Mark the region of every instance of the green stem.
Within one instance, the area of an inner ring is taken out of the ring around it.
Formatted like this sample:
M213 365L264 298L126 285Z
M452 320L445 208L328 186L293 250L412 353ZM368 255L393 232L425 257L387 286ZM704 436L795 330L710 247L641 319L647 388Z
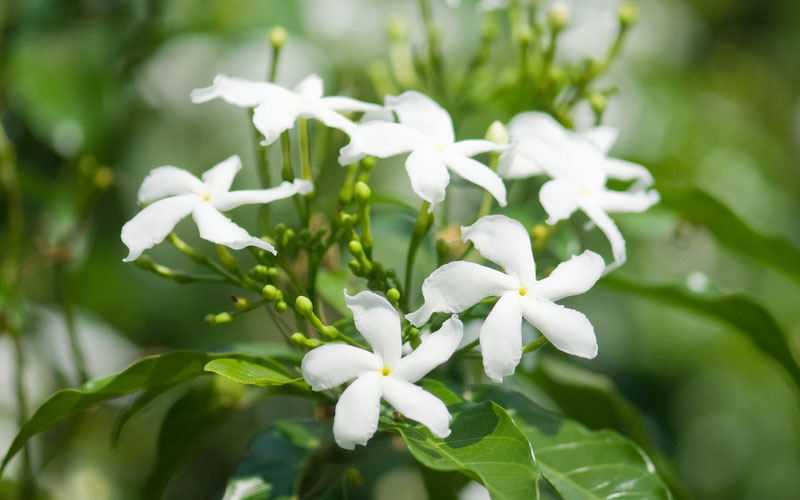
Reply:
M542 336L523 347L522 353L525 354L532 352L550 343L546 337Z
M488 191L484 190L482 202L477 218L480 219L480 218L490 214L493 204L494 198ZM490 152L490 158L489 167L494 171L496 171L498 166L500 153L494 152Z
M206 256L187 244L182 240L173 232L167 236L167 240L178 250L186 255L197 264L202 265L215 272L231 283L235 284L245 289L259 291L260 293L260 288L253 280L244 281L237 275L228 271L219 264L206 258Z
M435 86L440 86L442 82L442 70L441 59L439 55L438 44L438 31L433 18L433 14L430 0L419 0L419 5L425 28L426 34L428 53L430 66L433 76L432 80Z
M89 378L86 368L85 356L81 347L75 321L73 308L67 290L67 281L64 268L62 263L58 263L55 268L56 284L63 314L73 360L79 379L81 385L85 383Z
M17 281L20 268L17 264L21 247L23 234L23 219L22 198L17 175L16 155L13 146L6 136L1 122L0 125L0 182L5 190L7 210L7 224L3 257L0 266L0 278L10 286Z
M309 131L308 118L298 118L298 127L301 157L301 176L303 180L313 181L311 166Z
M271 176L269 168L268 147L261 144L261 133L253 125L253 120L254 110L250 109L250 125L253 132L254 152L257 161L259 178L261 185L264 189L271 187ZM260 204L259 213L262 233L268 232L270 227L270 204Z
M417 218L413 226L412 235L409 245L406 264L403 299L403 309L409 312L411 289L411 283L413 275L413 269L416 256L419 246L427 234L433 222L433 215L427 211L430 206L430 202L424 201L421 207Z
M15 354L15 386L18 410L18 422L20 429L28 418L27 405L28 407L27 395L24 382L25 363L24 350L21 337L20 332L11 331ZM19 496L20 500L24 500L32 497L32 494L35 489L35 481L33 473L29 446L25 445L23 449L23 469Z

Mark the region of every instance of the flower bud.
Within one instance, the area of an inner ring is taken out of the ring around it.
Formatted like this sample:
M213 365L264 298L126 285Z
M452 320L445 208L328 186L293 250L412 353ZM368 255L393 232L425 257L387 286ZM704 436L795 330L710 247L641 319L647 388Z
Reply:
M374 167L376 162L376 158L373 156L365 156L361 161L362 167L365 171L369 171L370 170Z
M349 248L350 253L357 257L361 255L363 252L363 248L361 244L361 243L356 240L351 240L348 245L348 250Z
M570 12L568 6L562 2L555 2L552 6L547 16L547 21L550 28L556 32L563 30L569 23L570 19Z
M437 239L435 248L439 261L443 261L446 257L450 251L450 247L448 243L443 239Z
M269 268L266 266L262 264L258 264L253 267L253 274L254 274L261 277L266 277L268 276Z
M110 187L114 180L114 175L112 169L108 167L100 167L93 173L95 174L91 177L95 187L100 190L104 190Z
M361 266L359 262L357 260L353 259L348 262L348 266L355 275L360 275L361 271Z
M272 46L277 49L281 48L287 42L288 38L288 33L284 27L280 26L274 26L269 32L269 41Z
M348 229L352 228L355 223L353 216L347 213L342 212L340 215L340 223L344 228Z
M399 302L400 296L400 291L395 288L391 288L386 292L386 296L389 301L393 304L397 304Z
M533 237L537 239L541 238L547 235L549 231L548 227L544 224L538 224L534 226L531 232Z
M204 319L206 324L210 326L214 326L216 325L230 322L233 318L228 312L223 312L215 315L213 314L208 314Z
M485 137L488 140L497 144L509 144L510 140L508 132L506 128L502 122L498 121L494 121L487 130Z
M270 301L274 301L279 300L278 294L281 292L274 286L268 283L262 290L262 295L266 300Z
M304 316L308 316L313 314L313 305L310 299L307 297L301 295L296 298L295 305L295 310L299 313Z
M396 14L390 17L387 24L387 30L389 38L392 42L402 42L407 38L408 32L408 20L404 17Z
M605 112L608 102L607 97L600 93L594 92L589 95L588 101L591 108L594 113L599 115Z
M243 311L249 308L251 306L250 305L249 301L245 298L238 297L234 297L234 307L239 311Z
M626 1L619 5L617 13L620 24L624 28L628 28L638 20L640 12L638 6L632 2L628 2Z
M285 301L281 300L275 304L275 308L276 312L283 314L288 308L288 304Z
M369 187L366 183L362 182L355 183L354 192L356 201L360 204L368 202L371 196L371 191Z
M300 332L295 332L290 337L292 341L293 342L299 346L305 346L306 341L308 340L305 336L305 335Z

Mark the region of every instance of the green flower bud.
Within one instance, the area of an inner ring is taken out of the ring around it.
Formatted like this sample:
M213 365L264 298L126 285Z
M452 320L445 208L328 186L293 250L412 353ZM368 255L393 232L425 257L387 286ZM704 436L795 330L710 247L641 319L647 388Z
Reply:
M253 273L258 276L265 277L267 277L269 272L269 268L266 266L261 264L257 264L253 269Z
M233 318L230 313L223 312L215 315L213 314L208 314L204 319L207 325L213 326L225 323L231 322Z
M322 345L322 341L316 338L309 338L311 339L307 339L305 343L306 347L310 348L311 349L318 347Z
M569 23L570 19L570 12L568 6L562 2L555 2L552 6L547 16L547 21L550 28L556 32L563 30Z
M357 260L353 259L348 262L348 265L351 270L354 274L358 276L361 272L361 268L360 264Z
M154 269L154 264L151 258L147 255L142 255L134 261L135 265L140 268L146 270L150 270Z
M387 30L390 40L394 42L402 42L408 37L408 22L405 17L398 15L391 15L387 24Z
M509 144L510 142L508 132L506 128L502 122L498 121L494 121L487 130L485 137L488 140L497 144Z
M310 299L307 297L301 295L296 298L295 304L295 308L297 312L304 316L308 316L313 314L313 305Z
M270 301L274 301L279 300L278 295L281 292L274 286L268 283L262 290L262 295L266 300Z
M349 229L353 227L355 223L355 220L353 216L347 213L342 212L340 215L340 223L344 228Z
M104 190L110 187L113 183L114 179L114 175L112 169L108 167L101 167L97 169L92 177L92 180L95 187L100 190Z
M279 271L277 267L272 267L268 268L268 273L267 275L270 280L275 280L277 279L279 275Z
M281 300L275 304L275 311L281 314L285 312L288 308L288 304L285 301Z
M272 46L277 49L282 47L287 42L288 38L288 33L284 27L280 26L274 26L269 32L269 41Z
M395 288L391 288L386 292L386 296L389 301L393 304L397 304L399 302L400 296L400 291Z
M293 342L299 346L303 346L305 345L307 340L309 340L300 332L295 332L290 337L292 341Z
M376 158L373 156L365 156L361 161L362 166L365 171L369 171L370 170L375 166L376 162Z
M625 2L620 4L617 11L619 22L623 28L627 28L634 24L638 20L640 12L638 6L632 2Z
M351 254L352 254L357 257L361 255L363 252L363 248L361 244L361 243L356 240L351 240L348 244L348 248Z
M234 307L239 311L243 311L249 308L250 304L248 300L245 298L238 297L234 297Z
M607 107L608 101L607 97L601 93L593 92L588 99L589 104L593 112L597 114L601 114L604 113Z
M418 338L420 335L420 331L418 328L411 326L408 330L408 336L411 338Z
M363 182L359 182L355 184L354 191L356 201L360 204L363 204L368 202L371 196L371 190L367 184Z

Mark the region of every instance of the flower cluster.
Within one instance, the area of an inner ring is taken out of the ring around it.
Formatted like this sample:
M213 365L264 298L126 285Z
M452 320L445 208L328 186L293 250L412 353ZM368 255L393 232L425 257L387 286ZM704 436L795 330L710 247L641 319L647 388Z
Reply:
M313 118L348 135L349 143L340 150L339 162L346 166L369 156L381 158L406 154L405 166L413 192L427 203L428 213L444 200L452 173L486 190L502 208L508 204L505 181L532 176L547 176L538 196L552 226L580 209L609 238L614 260L608 267L598 254L588 250L558 265L550 274L538 280L531 241L523 224L503 215L486 215L461 230L461 238L502 270L463 260L446 263L431 273L422 283L423 306L404 316L415 328L427 325L435 313L454 314L435 332L424 337L409 354L402 358L404 337L400 314L388 300L368 290L345 298L358 331L374 350L333 342L320 345L306 354L301 367L306 382L316 391L332 390L355 378L337 402L333 434L342 448L364 445L377 430L382 399L403 415L426 426L435 437L448 436L450 415L444 403L414 383L456 353L463 336L463 326L456 315L493 296L497 299L481 327L479 339L485 374L495 382L513 374L523 355L522 319L528 322L559 350L589 359L598 353L593 326L583 314L555 303L560 299L588 291L602 275L626 261L625 241L608 212L641 212L658 201L652 177L644 167L608 156L618 131L602 126L578 133L564 127L547 113L523 112L507 123L509 141L456 140L450 113L427 96L414 90L385 97L383 107L346 97L323 97L323 82L316 74L303 79L292 91L272 83L250 81L218 75L211 86L191 92L192 101L199 103L218 98L234 105L253 109L253 126L264 135L264 146L272 143L299 119ZM135 260L146 250L164 239L181 219L191 214L202 238L237 250L250 245L275 253L275 248L267 241L254 237L220 213L243 204L267 203L314 190L309 180L288 181L269 189L229 191L241 163L235 155L203 174L201 179L173 166L154 169L141 185L139 201L145 208L122 228L122 240L131 251L125 260ZM500 157L495 170L472 157L486 152ZM628 190L618 191L606 187L608 178L630 182ZM367 112L361 124L354 121L352 113Z

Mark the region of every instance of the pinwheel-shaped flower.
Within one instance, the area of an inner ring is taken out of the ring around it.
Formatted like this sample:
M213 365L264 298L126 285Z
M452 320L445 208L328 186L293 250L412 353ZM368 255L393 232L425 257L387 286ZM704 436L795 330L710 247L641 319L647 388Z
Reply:
M535 266L528 234L519 222L501 215L481 217L473 226L462 227L462 240L471 241L483 257L501 266L505 273L472 262L458 261L446 264L433 272L424 282L422 288L424 303L421 308L405 316L413 325L422 326L434 312L462 312L487 297L497 296L499 299L481 327L480 342L485 372L491 379L500 382L504 376L512 375L522 356L521 322L523 318L535 327L557 348L567 353L591 359L597 354L597 345L592 325L582 313L554 303L562 298L583 293L592 287L602 274L604 263L600 256L588 250L559 265L547 278L537 281L535 277Z
M506 190L501 178L488 167L470 157L483 152L504 150L507 146L484 140L467 140L456 142L451 118L447 111L425 95L414 91L408 91L398 96L385 96L385 108L396 112L399 123L372 121L362 124L350 133L351 142L340 151L339 162L344 165L352 163L368 155L384 158L410 152L405 164L414 192L421 198L430 203L430 211L438 203L444 200L446 189L450 179L448 169L465 179L486 189L502 206L506 206Z
M382 109L378 105L362 102L351 98L335 96L323 98L323 80L317 75L313 74L300 81L292 91L273 83L253 81L221 75L215 76L212 86L193 90L191 96L193 102L200 103L219 98L237 106L255 108L253 118L254 125L265 137L265 144L271 144L285 131L293 126L297 118L315 118L330 127L349 133L357 126L338 112L356 112Z
M438 438L450 435L449 424L451 417L444 403L435 396L414 384L430 371L450 358L460 342L463 332L463 324L455 317L448 319L436 333L430 335L409 355L401 357L401 328L399 315L386 299L374 293L366 291L353 296L345 295L347 305L353 313L355 326L372 347L374 352L343 344L327 344L310 351L303 359L301 368L305 381L316 391L330 389L355 378L354 382L344 391L336 406L333 429L335 440L344 449L354 449L356 444L365 445L378 428L381 397L403 415L424 425Z
M250 245L275 253L273 246L258 238L253 237L245 230L220 213L245 204L269 203L299 193L304 194L313 190L313 184L304 180L296 180L292 183L286 182L272 189L229 191L234 178L241 167L240 157L234 155L202 174L202 180L183 169L172 166L157 167L144 179L138 194L139 204L149 204L122 227L121 240L129 248L129 254L123 261L135 260L145 251L163 240L180 220L191 214L198 227L201 238L235 249L240 249Z
M621 212L642 212L659 201L657 191L648 189L653 182L653 178L647 169L640 165L608 157L607 153L617 138L618 131L610 127L597 127L581 134L566 129L548 114L537 112L526 112L518 115L511 120L508 129L513 142L513 147L502 156L498 170L504 178L518 178L547 173L552 179L543 185L539 195L540 201L548 214L548 223L553 224L568 217L577 210L581 210L605 233L612 247L614 262L607 267L607 272L623 264L626 259L625 240L608 213ZM606 189L606 183L608 178L634 182L627 191L617 191Z

